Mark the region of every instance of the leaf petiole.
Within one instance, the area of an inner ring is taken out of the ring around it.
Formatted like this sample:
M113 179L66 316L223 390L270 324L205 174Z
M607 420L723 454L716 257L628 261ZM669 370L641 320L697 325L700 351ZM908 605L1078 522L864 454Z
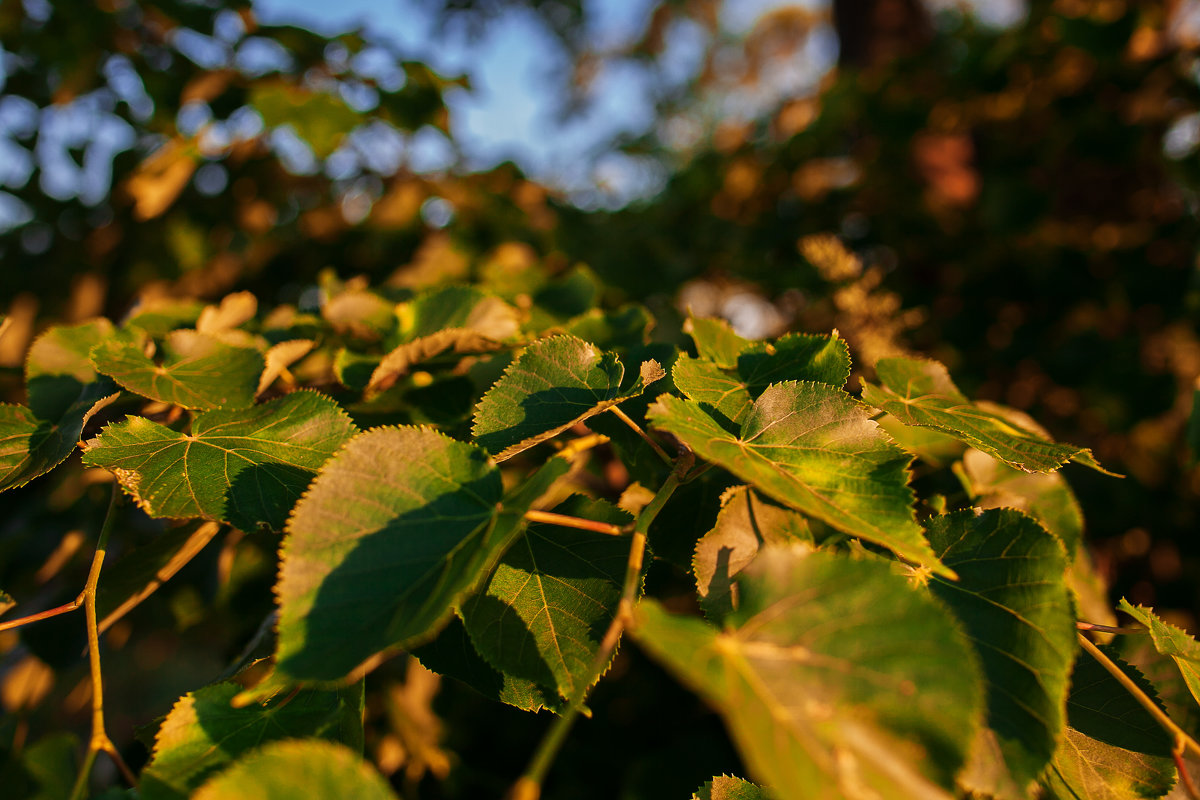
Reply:
M654 452L669 466L674 466L674 461L652 437L640 426L617 406L613 405L609 410L613 414L630 428L649 445Z
M536 510L529 510L524 513L524 518L529 521L556 525L616 536L626 535L629 531L629 526L622 526L555 513Z

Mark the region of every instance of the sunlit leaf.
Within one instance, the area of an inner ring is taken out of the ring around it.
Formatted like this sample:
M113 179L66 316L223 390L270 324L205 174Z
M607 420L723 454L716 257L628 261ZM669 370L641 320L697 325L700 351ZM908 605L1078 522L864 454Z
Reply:
M474 584L499 543L494 541L501 487L499 472L480 448L453 440L426 428L378 428L356 437L323 469L288 521L277 593L280 609L277 669L297 680L329 680L341 678L373 654L392 646L413 645L432 637L447 619L459 596Z
M1179 628L1163 621L1150 608L1132 605L1123 597L1119 606L1121 610L1128 614L1148 629L1152 641L1157 652L1172 659L1178 668L1193 698L1200 702L1200 642Z
M178 299L159 298L141 301L130 313L123 323L126 327L138 329L155 338L161 338L171 331L180 328L193 327L206 307L205 303L188 299Z
M257 299L252 292L242 291L225 296L219 304L206 306L196 321L195 328L198 333L215 336L237 328L254 318L257 311Z
M672 370L672 378L676 386L691 399L710 407L735 426L742 424L752 408L754 402L769 385L786 381L814 381L841 387L847 380L850 369L849 351L845 341L835 336L824 336L794 334L779 338L775 343L759 342L747 345L737 354L734 369L722 369L715 362L680 356Z
M636 611L634 633L640 646L718 708L752 775L783 800L814 797L947 798L983 709L982 683L967 641L950 615L923 590L915 589L883 562L769 548L738 579L741 602L720 631L697 619L667 614L657 603L644 599Z
M378 342L393 332L398 324L395 312L395 303L367 289L358 288L342 291L321 305L321 314L337 333L367 342Z
M977 513L970 509L929 519L929 541L944 563L959 574L957 582L935 578L930 588L961 621L980 658L987 687L987 724L995 736L1005 765L1014 785L1022 788L1035 781L1050 760L1064 728L1068 680L1077 649L1072 602L1066 582L1067 558L1062 543L1033 519L1013 509L996 509ZM971 785L972 790L991 792L995 787Z
M74 325L52 327L37 338L30 347L25 366L25 375L28 406L38 418L50 420L61 418L70 406L76 402L84 388L100 380L89 358L90 349L113 333L113 324L106 319L101 318Z
M202 786L193 796L194 800L324 800L342 797L358 800L399 800L388 783L354 751L335 743L309 739L273 742L249 754Z
M503 674L555 690L563 697L568 697L582 684L588 686L600 676L592 673L592 663L600 643L617 610L630 546L627 538L547 524L532 524L510 547L478 593L465 600L460 611L472 643L484 659ZM575 496L553 510L557 513L621 525L630 521L632 516L606 503Z
M601 352L589 343L569 336L556 336L536 342L505 370L504 374L484 396L476 408L473 429L474 439L501 461L555 436L573 425L641 393L647 385L665 375L656 361L642 363L640 378L625 392L620 391L624 368L614 354Z
M707 782L693 794L693 800L771 800L771 795L761 787L739 778L728 776L718 776Z
M722 507L717 517L715 526L698 541L692 563L701 606L710 617L721 619L737 605L736 583L732 579L754 560L763 545L783 545L812 542L812 535L806 520L798 513L764 498L748 486L738 486L722 495Z
M190 433L179 432L139 416L106 426L99 436L89 441L85 459L87 464L112 470L128 492L150 516L185 519L198 517L227 522L250 532L262 524L280 530L294 504L323 463L355 432L349 417L329 397L310 391L300 391L248 409L210 411L197 415Z
M30 409L20 405L0 404L0 491L19 487L55 468L73 452L86 425L93 415L117 399L118 394L102 395L113 388L108 382L98 382L87 387L57 421L38 419Z
M265 703L236 708L230 702L241 689L236 683L224 682L207 686L182 697L167 715L157 733L151 761L141 775L139 791L143 800L183 800L215 774L244 755L273 740L315 738L339 742L361 752L363 744L363 683L359 682L338 690L302 690L290 697L280 696Z
M316 341L305 339L295 339L279 342L268 349L264 355L265 366L258 383L255 393L256 397L263 394L274 382L278 378L286 372L288 368L309 353L316 345Z
M995 411L971 402L957 389L944 366L936 361L886 357L875 364L880 388L863 380L863 400L887 412L904 424L933 428L956 436L973 447L1027 472L1055 471L1070 459L1099 469L1088 449L1052 442L1040 433L1020 426Z
M913 494L908 484L910 456L902 452L869 418L866 410L842 390L820 383L784 383L771 386L756 400L737 437L726 430L696 402L662 395L648 413L653 425L678 437L701 457L723 467L778 502L823 521L847 533L887 547L903 557L944 574L950 574L929 548L911 510Z
M722 369L733 369L737 364L737 357L751 343L737 334L725 320L716 318L689 317L685 324L685 330L693 340L700 358L710 361Z
M97 345L90 354L97 371L110 376L125 388L149 398L190 409L243 408L252 405L264 364L263 357L254 349L232 346L191 330L176 330L168 333L161 349L161 364L146 354L144 344L135 337L112 337Z

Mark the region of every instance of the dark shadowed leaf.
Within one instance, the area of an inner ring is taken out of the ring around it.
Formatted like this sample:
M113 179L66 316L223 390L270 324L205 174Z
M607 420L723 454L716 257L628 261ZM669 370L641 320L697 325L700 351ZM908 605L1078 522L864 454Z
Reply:
M625 392L620 391L624 368L614 354L601 352L591 344L570 336L556 336L536 342L505 370L503 375L479 402L474 416L473 435L476 441L501 461L552 437L572 426L642 392L646 386L665 375L656 361L642 363L640 378Z
M669 615L655 602L644 599L637 609L634 631L638 644L713 704L720 712L753 776L784 800L813 797L947 798L983 709L982 683L969 646L952 617L923 590L915 589L883 562L769 548L738 579L742 602L720 631L695 618Z
M362 681L334 691L302 690L292 697L278 696L264 703L235 708L230 703L242 687L230 682L213 684L186 695L178 701L165 718L156 736L151 762L142 773L139 791L143 800L184 800L213 775L244 755L273 740L285 739L318 738L339 742L360 753L363 745L363 686Z
M87 423L94 414L117 399L118 393L103 395L114 388L108 381L102 381L88 385L57 422L40 419L29 409L21 405L0 404L0 491L19 487L55 468L73 452Z
M95 345L113 334L113 324L106 319L101 318L75 325L52 327L33 341L26 359L25 372L28 406L39 419L60 419L85 388L101 379L91 364L89 353Z
M243 408L252 404L264 366L263 356L253 349L233 346L211 337L187 329L168 332L161 348L161 364L146 354L146 343L133 336L112 337L97 345L91 352L91 360L98 371L110 376L126 389L152 399L190 409Z
M957 582L935 578L930 587L961 621L978 654L987 685L987 724L996 739L1006 772L1016 787L1024 787L1036 780L1053 755L1065 725L1065 707L1071 669L1077 649L1072 602L1066 581L1067 559L1062 543L1033 519L1013 509L992 509L978 514L970 509L929 519L929 541L945 565L959 572ZM996 792L997 786L977 785L978 777L967 786L975 791Z
M617 610L629 549L628 538L552 525L532 524L510 547L478 593L463 602L461 613L472 642L487 662L506 676L526 680L567 698L581 685L591 685L599 676L592 673L592 661ZM633 518L627 513L607 503L575 496L553 510L558 513L614 524L625 524Z
M905 558L943 574L950 574L930 550L912 511L913 493L908 484L910 456L899 449L869 418L866 409L843 391L820 382L786 383L771 386L756 400L738 436L731 434L696 402L662 395L647 415L655 426L678 437L701 457L723 467L777 501L823 521L844 532L887 547Z
M273 742L251 753L208 782L193 796L195 800L326 800L333 798L353 798L357 800L399 800L386 781L356 752L335 743L309 739Z
M85 459L87 464L112 470L130 494L151 517L202 518L228 522L249 531L262 524L280 530L292 507L323 463L356 432L348 416L330 398L312 391L300 391L248 409L211 411L197 415L189 435L137 416L106 426L99 436L89 441Z

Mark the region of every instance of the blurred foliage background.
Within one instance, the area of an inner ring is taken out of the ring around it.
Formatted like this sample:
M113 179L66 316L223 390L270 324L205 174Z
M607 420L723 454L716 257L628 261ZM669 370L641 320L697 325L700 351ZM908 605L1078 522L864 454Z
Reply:
M1071 468L1098 568L1116 595L1164 609L1193 630L1200 603L1199 473L1188 445L1188 421L1200 368L1198 243L1200 194L1200 8L1191 0L1032 0L1001 23L949 2L858 0L776 7L731 32L720 0L666 0L648 5L639 34L615 47L589 39L590 4L579 0L421 0L443 30L480 31L514 9L537 16L571 57L556 90L564 119L586 108L597 76L632 65L645 73L657 114L644 134L617 138L587 158L618 165L612 185L565 189L508 163L473 171L455 141L446 96L471 87L363 31L329 37L296 26L259 24L249 4L235 0L0 0L0 310L10 321L0 345L0 393L19 402L22 357L36 333L53 323L122 314L161 297L214 301L235 290L255 291L263 305L315 309L328 287L362 274L372 283L412 289L452 280L516 285L528 269L557 274L586 263L604 283L608 302L645 301L660 322L655 335L675 342L684 313L727 317L747 337L837 328L849 339L861 375L882 355L922 352L944 361L966 393L1026 410L1057 438L1089 447L1123 482ZM163 594L110 633L113 731L151 723L182 693L212 679L252 639L266 612L275 542L236 532L202 553ZM497 797L519 769L546 721L490 704L398 661L372 677L371 754L414 797ZM689 763L739 768L719 722L628 647L615 669L632 677L603 682L592 703L607 727L581 725L550 789L553 797L683 797L712 774L691 774ZM61 603L77 591L104 492L78 473L0 499L0 586ZM0 747L12 753L37 745L47 766L72 756L69 741L31 741L30 730L86 718L80 620L68 618L0 637ZM451 154L447 167L415 169L409 142L432 134ZM681 76L668 51L681 29L699 43L697 68ZM42 785L10 761L3 776ZM836 67L815 69L821 53L836 53Z

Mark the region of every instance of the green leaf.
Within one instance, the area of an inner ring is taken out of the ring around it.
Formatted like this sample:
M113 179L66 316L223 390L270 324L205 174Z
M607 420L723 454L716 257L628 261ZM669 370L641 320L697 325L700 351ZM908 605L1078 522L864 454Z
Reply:
M36 339L31 346L26 360L25 373L28 406L38 418L50 420L61 418L79 397L84 388L101 380L89 360L90 350L101 341L113 334L113 324L106 319L100 318L76 325L52 327Z
M642 305L630 304L615 310L607 310L593 309L569 320L561 327L565 333L588 342L602 349L629 348L645 344L653 321L648 311Z
M352 439L323 469L288 520L277 592L280 609L277 668L295 680L338 680L373 655L391 646L412 646L432 637L448 619L452 607L475 583L515 532L495 530L502 490L499 472L481 449L420 427L377 428Z
M50 471L64 461L75 449L83 430L93 415L117 399L118 394L102 395L113 387L106 382L98 382L85 388L57 422L39 419L27 407L0 403L0 492L25 485L29 481Z
M751 343L734 332L727 321L717 318L706 318L690 317L685 324L685 331L689 333L695 344L699 357L712 362L721 369L733 369L737 364L737 357Z
M770 800L772 796L759 786L739 778L728 776L718 776L707 782L693 794L693 800Z
M721 498L722 507L717 517L715 526L698 541L692 563L701 606L710 618L721 620L737 606L737 585L732 579L754 560L763 545L789 545L795 543L813 543L813 536L803 515L763 498L748 485L730 488Z
M975 498L975 505L981 508L1011 507L1028 513L1063 542L1070 560L1082 542L1084 522L1082 511L1072 491L1061 473L1029 473L1010 466L978 450L970 449L964 455L962 461L963 473L967 479L967 489Z
M1050 767L1042 779L1043 794L1039 795L1046 800L1152 800L1164 796L1175 784L1175 769L1173 759L1132 752L1109 745L1085 735L1072 727L1067 727Z
M145 345L135 337L112 337L98 344L91 352L92 362L99 372L109 375L126 389L152 399L190 409L243 408L253 404L260 376L264 369L264 359L256 350L228 345L214 338L189 330L175 330L167 334L162 347L162 364L156 363L144 350Z
M1 590L0 591L0 616L2 616L10 610L16 605L16 601L7 593Z
M1092 654L1081 650L1075 662L1071 677L1067 708L1069 725L1085 735L1121 749L1157 756L1170 757L1174 742L1156 720ZM1128 676L1151 700L1158 701L1156 690L1137 668L1125 662L1111 648L1100 646L1101 651Z
M923 461L937 468L945 467L960 459L967 448L965 444L957 438L933 429L905 425L888 414L884 414L876 420L880 427L903 449Z
M84 463L113 470L124 488L150 516L185 519L197 517L228 522L249 532L262 525L281 530L290 510L318 470L356 431L348 416L329 397L310 391L299 391L249 409L211 411L197 415L189 435L138 416L105 427L99 436L89 441Z
M519 334L520 318L516 309L494 296L473 287L446 287L420 296L397 308L400 324L399 342L383 358L370 377L367 388L367 398L372 397L389 388L415 365L447 352L460 354L493 351Z
M327 800L331 798L353 798L357 800L399 800L385 780L357 754L344 746L315 740L295 740L271 743L245 757L207 783L193 796L193 800Z
M478 653L499 672L553 690L566 699L581 685L589 686L601 676L592 672L592 662L619 604L629 550L628 538L552 525L532 524L509 548L480 591L462 603L461 614L467 631ZM554 509L556 513L620 525L630 521L632 516L606 502L575 496Z
M206 307L204 303L194 300L185 300L161 298L139 302L122 324L126 327L136 328L155 338L162 338L174 329L194 326Z
M265 125L270 129L284 124L291 126L295 133L310 146L315 157L323 160L333 153L347 133L364 119L335 94L323 91L315 91L279 80L270 82L258 81L251 84L249 103L261 116Z
M937 578L930 584L933 591L961 621L981 660L987 688L987 720L1013 784L1020 789L1035 781L1055 752L1056 744L1064 729L1068 679L1077 649L1072 602L1066 582L1067 558L1062 543L1034 520L1014 509L995 509L978 514L971 509L929 519L929 541L944 563L959 574L957 582ZM996 787L972 785L972 790L990 792Z
M815 381L841 388L849 377L850 359L847 343L836 336L789 334L772 343L760 342L746 345L737 356L734 370L721 369L715 362L680 355L671 372L674 384L691 399L709 406L735 426L743 423L755 400L772 384L788 381Z
M771 386L755 401L738 437L729 433L696 402L662 395L647 415L655 426L678 437L701 457L723 467L778 502L823 521L844 532L887 547L904 558L947 576L953 574L933 555L912 512L913 493L908 484L910 456L904 453L870 420L865 409L842 390L816 382L789 382Z
M721 632L698 619L667 614L657 603L643 599L635 614L634 634L640 646L718 708L752 775L782 798L821 797L948 798L983 708L982 685L971 650L951 616L923 590L913 588L885 562L856 560L821 552L805 554L770 547L738 579L741 603Z
M142 773L139 791L143 800L184 800L212 776L242 756L269 741L312 737L340 742L361 753L363 744L363 685L361 681L336 691L302 690L291 697L279 696L263 704L236 708L230 704L242 687L231 682L213 684L186 695L175 704L158 730L151 762Z
M8 758L0 762L0 783L5 798L18 798L22 800L68 800L71 796L75 776L78 770L79 741L76 736L62 731L45 736L25 747L6 753Z
M564 705L553 688L545 688L532 681L501 672L492 667L478 652L472 643L460 618L455 616L433 640L410 651L425 668L461 682L488 699L505 703L526 711L535 712L545 709L557 711Z
M1150 608L1131 605L1126 599L1122 598L1118 607L1148 629L1154 647L1157 652L1172 659L1178 668L1189 691L1196 700L1200 703L1200 643L1181 629L1163 621Z
M881 388L863 381L863 400L871 405L886 411L903 424L932 428L956 436L968 444L1026 472L1044 472L1056 470L1070 460L1100 469L1087 449L1051 441L1039 431L1033 431L992 410L971 402L957 389L944 366L937 361L902 358L885 358L875 365Z
M476 408L473 429L474 440L502 461L552 437L578 423L641 393L647 385L663 377L664 372L655 360L642 363L639 379L625 392L620 391L624 368L614 354L601 352L591 344L570 336L556 336L531 344L483 397Z

